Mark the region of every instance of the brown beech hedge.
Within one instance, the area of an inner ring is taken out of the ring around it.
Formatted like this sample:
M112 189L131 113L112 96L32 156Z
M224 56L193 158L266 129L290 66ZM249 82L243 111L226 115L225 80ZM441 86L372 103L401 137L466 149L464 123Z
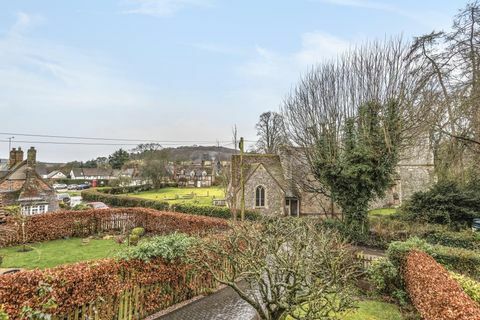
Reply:
M56 316L62 319L70 315L76 315L75 319L94 319L90 315L95 314L95 319L129 319L133 318L138 319L212 289L217 285L212 277L208 272L180 261L166 262L159 257L147 262L140 260L119 260L109 259L77 263L44 270L31 270L0 276L0 303L12 319L22 319L29 318L34 314Z
M120 208L114 209L75 211L60 211L29 217L25 226L26 242L38 242L71 237L83 237L113 230L121 231L135 227L144 227L145 231L157 234L166 234L175 231L191 234L203 234L217 230L223 230L228 228L228 222L223 219L154 210L143 208ZM23 234L20 226L13 218L9 217L6 224L0 226L0 230L3 234L0 240L0 247L21 244Z
M411 251L407 256L404 266L404 277L407 290L414 305L421 315L424 320L476 320L480 319L480 307L465 293L457 282L450 277L446 269L435 261L432 257L423 252L415 251Z

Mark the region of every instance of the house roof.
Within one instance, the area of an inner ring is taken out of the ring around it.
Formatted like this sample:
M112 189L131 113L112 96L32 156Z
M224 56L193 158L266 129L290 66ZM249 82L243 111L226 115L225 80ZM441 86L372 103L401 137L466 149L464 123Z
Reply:
M88 176L112 176L113 174L113 170L111 169L97 168L72 168L72 170L75 176L79 177Z
M24 160L12 168L4 177L0 179L0 185L5 187L0 188L0 192L19 192L18 201L30 201L45 200L48 192L53 192L53 188L45 182L35 170L27 165L27 161Z

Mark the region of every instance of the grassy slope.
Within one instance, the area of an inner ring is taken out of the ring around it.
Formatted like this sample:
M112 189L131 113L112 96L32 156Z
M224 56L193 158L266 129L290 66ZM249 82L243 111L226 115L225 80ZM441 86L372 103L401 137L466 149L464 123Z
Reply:
M138 193L134 194L128 194L129 196L162 201L166 201L170 203L180 203L200 205L207 206L212 205L213 198L219 199L223 199L225 197L224 193L223 188L219 187L210 187L208 188L165 188L143 192ZM192 194L193 193L197 196L192 199L183 199L167 200L169 199L173 199L177 196L186 195Z
M5 268L14 268L14 267L31 269L34 268L47 268L59 265L81 261L104 258L113 256L122 247L113 240L90 240L88 244L82 244L82 239L75 238L64 240L56 240L28 245L35 249L27 252L19 252L20 246L4 248L0 249L0 255L4 257L2 265L0 267Z

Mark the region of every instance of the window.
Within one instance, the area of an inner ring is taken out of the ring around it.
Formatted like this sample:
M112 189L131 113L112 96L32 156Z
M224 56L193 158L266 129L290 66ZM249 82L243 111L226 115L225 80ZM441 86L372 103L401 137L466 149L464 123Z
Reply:
M22 206L22 214L27 216L32 215L34 215L48 212L48 205L44 204L40 204L42 205L26 205Z
M255 202L255 206L258 207L264 207L265 205L265 190L263 186L258 186L256 189Z

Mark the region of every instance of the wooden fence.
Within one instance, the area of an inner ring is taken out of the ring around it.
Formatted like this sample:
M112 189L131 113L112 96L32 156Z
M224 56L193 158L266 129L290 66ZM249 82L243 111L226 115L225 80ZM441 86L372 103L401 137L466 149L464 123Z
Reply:
M356 258L359 262L363 270L367 270L369 266L371 266L373 262L383 257L380 256L367 254L366 254L362 252L358 252L357 254L356 252Z

